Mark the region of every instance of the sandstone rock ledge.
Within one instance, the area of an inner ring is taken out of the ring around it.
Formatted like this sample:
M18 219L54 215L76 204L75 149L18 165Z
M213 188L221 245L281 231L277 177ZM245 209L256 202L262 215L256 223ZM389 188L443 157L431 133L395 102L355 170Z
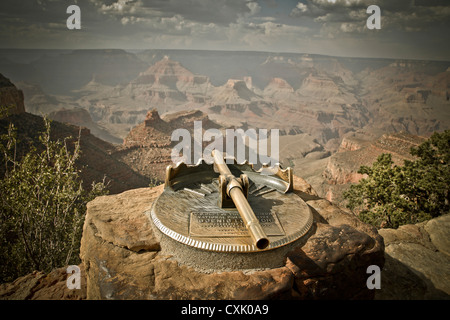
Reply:
M401 226L397 229L380 229L379 233L383 236L385 244L385 267L382 273L381 282L381 290L377 290L375 298L380 299L446 299L450 299L450 213L421 223Z
M81 243L81 257L86 271L87 299L372 299L375 291L367 289L366 281L369 276L366 272L368 265L378 265L381 269L384 264L384 245L382 237L377 233L376 229L361 222L351 214L318 197L314 190L303 179L295 177L294 184L296 191L312 209L314 214L314 231L304 246L295 248L287 256L285 266L273 269L204 273L178 263L174 257L164 256L160 253L160 244L153 232L151 222L144 213L163 190L163 186L130 190L117 195L99 197L89 203Z
M67 271L67 266L55 269L47 274L40 271L36 271L16 279L13 282L0 284L0 300L86 300L86 281L84 275L85 273L83 264L79 265L81 277L80 280L81 289L67 289L67 280L68 276Z

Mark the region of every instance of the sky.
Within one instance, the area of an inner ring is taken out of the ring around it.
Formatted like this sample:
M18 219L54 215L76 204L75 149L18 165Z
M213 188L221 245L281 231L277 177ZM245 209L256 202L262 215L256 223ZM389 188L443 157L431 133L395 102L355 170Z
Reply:
M0 48L81 49L113 48L126 49L187 49L311 53L335 56L392 58L436 60L450 60L450 0L263 0L259 1L247 0L23 0L0 0ZM77 5L80 9L81 29L68 30L66 22L72 13L65 13L69 5ZM366 22L372 13L366 13L369 5L377 5L380 9L381 29L367 29Z

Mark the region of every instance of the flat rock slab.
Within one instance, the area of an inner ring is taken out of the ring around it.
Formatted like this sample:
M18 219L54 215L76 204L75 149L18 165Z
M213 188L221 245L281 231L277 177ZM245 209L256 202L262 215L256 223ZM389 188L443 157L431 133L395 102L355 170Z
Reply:
M352 214L318 197L314 190L302 179L295 176L294 183L295 192L312 208L314 216L314 225L305 242L287 253L285 265L278 268L258 270L254 269L220 272L204 272L177 262L176 257L166 256L161 253L161 245L148 217L144 213L149 210L153 202L163 192L163 186L130 190L117 195L99 197L89 203L81 243L81 256L85 269L87 299L94 299L356 299L370 299L374 297L374 290L367 289L366 282L368 277L367 268L371 265L378 265L382 270L384 263L384 241L375 228L363 223Z
M381 279L383 289L376 293L376 299L450 299L450 213L425 222L401 226L397 229L380 229L379 233L383 236L386 248L385 253L386 261L384 273Z

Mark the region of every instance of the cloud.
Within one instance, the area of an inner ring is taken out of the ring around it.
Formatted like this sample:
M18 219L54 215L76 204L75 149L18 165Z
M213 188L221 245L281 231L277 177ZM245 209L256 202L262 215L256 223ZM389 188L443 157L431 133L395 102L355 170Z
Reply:
M311 30L306 27L291 25L269 21L260 22L262 19L254 19L259 22L240 21L231 25L226 29L225 34L227 38L227 41L222 43L227 45L227 47L236 49L244 47L257 51L268 51L268 48L273 51L284 52L293 52L307 49L305 46L307 35Z
M133 32L136 37L143 37L145 43L151 43L159 47L190 47L194 46L209 49L213 47L223 49L233 49L240 50L244 47L254 50L266 50L276 43L275 47L279 47L282 42L288 39L289 46L298 41L300 35L309 28L278 23L274 16L260 16L261 10L261 5L255 1L237 0L180 0L162 1L154 0L150 1L138 0L115 0L107 4L99 0L91 0L100 14L111 19L117 19L123 28L127 28L127 33Z
M101 4L101 9L104 13L111 12L123 14L127 11L132 13L135 12L136 7L131 4L136 3L132 0L119 0L116 2L114 2L109 5L103 4Z
M297 15L301 15L306 12L308 11L308 6L307 6L303 3L299 2L293 10L294 13L292 14Z
M255 15L256 14L260 12L261 8L259 4L257 2L251 1L246 4L247 6L250 10L249 16Z
M450 7L442 1L438 0L432 0L428 1L420 0L415 1L405 0L399 0L395 1L387 0L307 0L299 3L290 13L290 17L302 18L307 17L312 18L314 22L320 24L322 28L321 32L326 34L353 33L358 34L368 32L367 28L364 27L366 20L369 16L366 12L367 7L371 5L378 5L381 9L381 15L382 27L385 31L404 32L416 32L429 30L438 24L448 29L450 22Z
M188 20L200 23L212 23L225 26L236 21L241 16L246 14L251 15L259 11L259 5L253 1L231 0L169 0L116 0L108 4L100 0L90 0L102 14L124 18L133 19L129 16L136 18L140 17L165 18L179 15Z
M67 1L45 0L17 0L13 1L0 1L0 47L94 48L105 47L128 48L160 48L238 50L284 51L348 55L373 55L384 56L397 55L401 46L405 48L402 53L426 47L431 56L436 52L441 60L450 54L450 47L441 40L450 32L450 6L447 0L300 0L294 3L282 0L73 0ZM65 10L69 4L77 4L81 9L81 30L76 32L68 31L65 25L68 15ZM366 12L367 7L374 4L381 8L381 30L374 31L366 29L366 21L369 16ZM390 45L394 53L387 53ZM374 48L381 48L375 53Z

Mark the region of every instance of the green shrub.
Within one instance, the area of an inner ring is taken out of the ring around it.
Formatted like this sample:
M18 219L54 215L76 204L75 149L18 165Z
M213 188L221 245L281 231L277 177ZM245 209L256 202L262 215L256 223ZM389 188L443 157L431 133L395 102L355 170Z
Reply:
M8 133L1 136L0 149L4 175L0 183L0 282L6 282L33 271L38 270L48 272L55 268L70 264L79 264L79 249L83 222L87 202L99 195L106 194L104 182L93 184L91 190L84 190L75 163L80 154L80 139L76 140L73 152L69 152L67 139L55 141L50 140L50 121L44 118L45 130L38 139L43 146L43 151L39 152L32 145L29 151L20 160L16 160L16 132L14 125L10 123Z
M450 206L449 188L450 184L450 129L440 133L435 133L426 141L416 148L411 148L411 154L418 158L413 161L405 160L403 166L395 166L390 154L381 154L371 167L361 166L358 173L366 174L367 178L361 179L359 183L351 186L344 194L344 198L348 201L348 207L360 216L362 221L369 223L378 227L396 228L401 225L420 222L449 212Z

